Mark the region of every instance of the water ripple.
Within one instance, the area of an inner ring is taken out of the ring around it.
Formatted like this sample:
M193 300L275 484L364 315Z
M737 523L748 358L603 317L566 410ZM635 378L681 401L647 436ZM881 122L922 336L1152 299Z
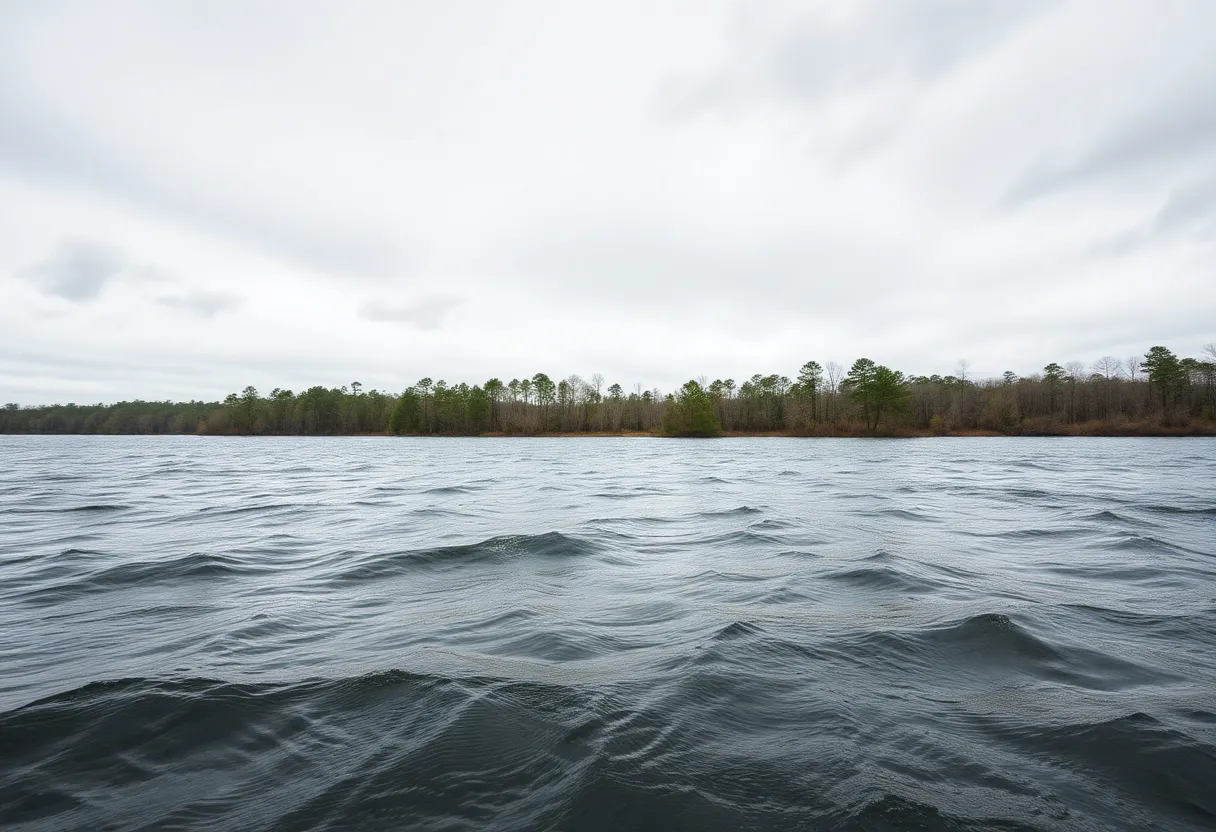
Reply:
M1216 444L1200 439L723 440L710 442L356 438L0 437L0 815L7 829L845 829L1011 830L1212 829L1216 822Z

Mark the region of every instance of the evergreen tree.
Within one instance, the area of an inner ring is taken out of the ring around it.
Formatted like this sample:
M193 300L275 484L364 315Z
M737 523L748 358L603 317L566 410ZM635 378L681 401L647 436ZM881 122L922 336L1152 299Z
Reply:
M706 390L696 380L687 381L665 409L662 426L663 431L667 436L688 437L710 437L719 435L721 431L713 401Z
M818 394L823 382L823 368L817 361L807 361L799 371L798 384L801 393L810 403L810 421L813 423L817 421L817 404Z
M901 412L906 408L910 395L904 375L864 357L855 361L844 381L847 393L862 405L865 424L868 431L878 430L883 412Z
M420 425L421 398L415 388L410 387L399 398L392 412L388 425L390 433L398 435L419 432Z
M1043 377L1048 389L1049 399L1049 413L1054 415L1056 398L1058 394L1059 387L1065 377L1065 371L1058 363L1052 362L1045 366L1043 372Z
M1156 386L1161 399L1163 409L1168 409L1170 400L1178 388L1186 379L1186 370L1175 354L1163 346L1152 346L1146 354L1141 368L1148 376L1150 383Z

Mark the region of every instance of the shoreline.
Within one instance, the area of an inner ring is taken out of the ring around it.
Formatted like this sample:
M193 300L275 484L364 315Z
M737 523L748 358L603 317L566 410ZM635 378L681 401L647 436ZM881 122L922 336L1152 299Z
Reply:
M1216 438L1216 423L1151 429L1133 427L1123 430L1098 430L1085 425L1061 426L1057 429L1011 432L976 429L936 432L929 430L907 429L871 432L842 430L809 432L801 431L725 431L715 436L701 437L674 437L655 432L639 431L606 432L602 431L573 432L521 433L490 432L478 434L393 434L386 432L339 433L332 434L298 433L238 434L232 433L33 433L4 433L0 436L192 436L200 438L302 437L323 438L349 437L354 438L418 438L427 439L450 438L497 439L589 438L710 439L751 438L824 439L893 439L960 438L1051 438L1082 437L1126 438Z

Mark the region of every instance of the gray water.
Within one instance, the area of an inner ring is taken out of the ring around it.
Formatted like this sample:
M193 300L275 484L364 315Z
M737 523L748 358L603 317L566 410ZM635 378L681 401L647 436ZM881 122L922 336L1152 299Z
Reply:
M12 830L111 829L1209 829L1216 825L1216 442L1199 439L1065 439L787 440L0 437L0 825Z

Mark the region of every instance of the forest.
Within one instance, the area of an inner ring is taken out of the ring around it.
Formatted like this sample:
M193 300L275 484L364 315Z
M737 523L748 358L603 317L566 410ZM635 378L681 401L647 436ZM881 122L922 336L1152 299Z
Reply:
M794 376L756 374L746 380L699 378L671 392L607 385L598 373L585 380L575 374L555 382L545 373L506 382L493 377L479 386L424 378L397 394L364 388L358 381L342 387L315 386L299 393L277 388L264 396L251 385L219 402L169 402L133 401L108 404L4 405L0 410L0 434L401 435L468 435L649 434L675 436L762 434L809 436L1042 435L1216 435L1216 344L1211 344L1200 358L1180 357L1164 346L1153 346L1143 355L1123 359L1107 356L1088 366L1079 362L1053 363L1024 378L1008 371L998 378L972 379L965 361L951 375L907 375L863 357L847 368L834 362L807 361Z

